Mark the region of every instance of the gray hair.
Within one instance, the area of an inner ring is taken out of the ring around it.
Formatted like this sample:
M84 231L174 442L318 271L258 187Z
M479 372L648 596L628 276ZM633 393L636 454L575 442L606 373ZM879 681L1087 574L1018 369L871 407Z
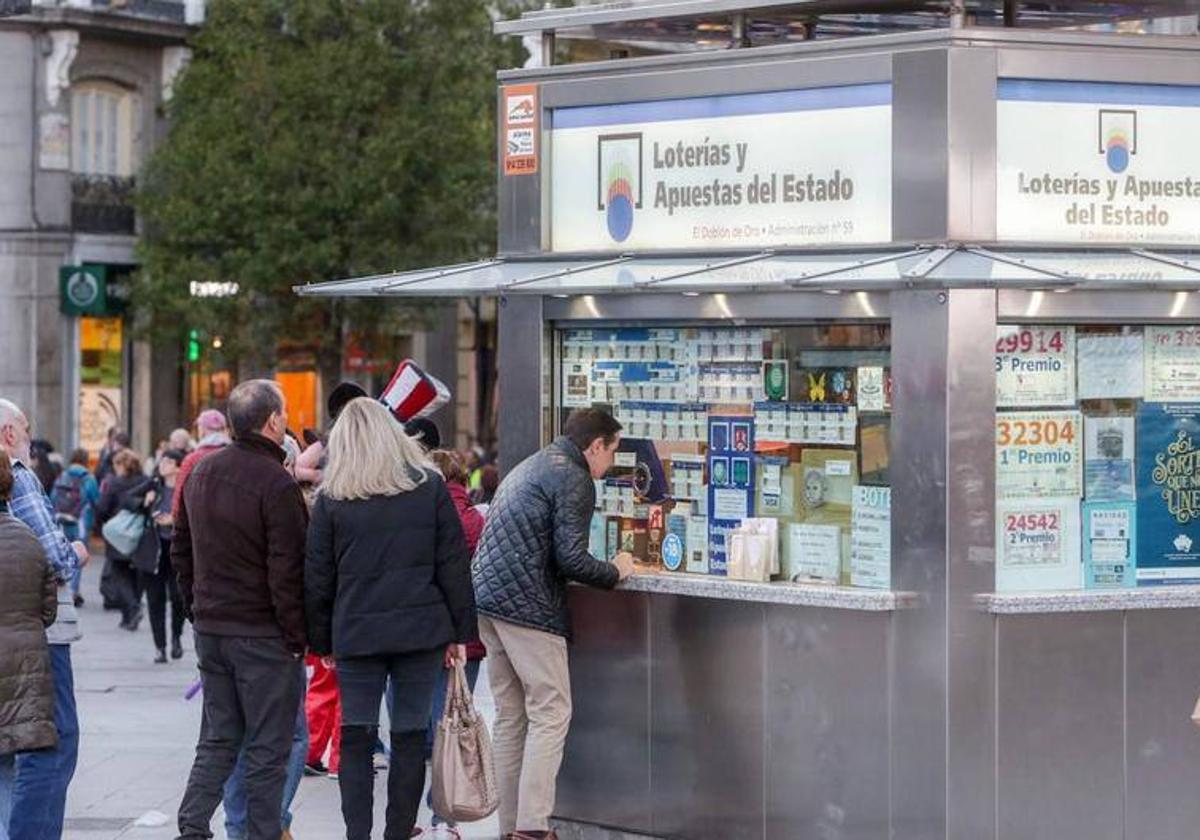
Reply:
M263 379L255 379L241 383L234 388L230 395L227 408L227 417L235 438L240 438L253 433L259 433L272 415L283 410L284 400L281 388L275 381Z
M11 401L6 399L0 398L0 428L12 422L18 417L24 416L21 408Z

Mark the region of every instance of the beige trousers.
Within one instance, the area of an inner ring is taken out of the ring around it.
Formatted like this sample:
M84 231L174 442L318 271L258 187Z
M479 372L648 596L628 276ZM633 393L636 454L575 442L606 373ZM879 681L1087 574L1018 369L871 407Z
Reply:
M559 636L480 615L479 621L480 637L487 649L487 667L497 712L493 736L493 752L499 792L499 819L502 835L516 831L547 831L555 802L556 780L570 723L572 708L566 640Z

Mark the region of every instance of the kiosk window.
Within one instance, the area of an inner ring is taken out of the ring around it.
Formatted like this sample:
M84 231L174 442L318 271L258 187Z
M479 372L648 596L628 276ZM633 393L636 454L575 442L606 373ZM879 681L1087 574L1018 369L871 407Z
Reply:
M996 506L997 590L1093 589L1200 583L1200 326L1088 326L1040 325L1000 326L996 345Z
M623 425L622 442L612 474L598 482L591 540L594 555L609 558L626 549L643 562L669 572L705 574L753 580L810 581L881 588L890 588L889 424L891 407L890 334L888 325L837 325L779 327L635 326L559 330L556 334L555 428L560 431L571 410L592 405L609 409Z

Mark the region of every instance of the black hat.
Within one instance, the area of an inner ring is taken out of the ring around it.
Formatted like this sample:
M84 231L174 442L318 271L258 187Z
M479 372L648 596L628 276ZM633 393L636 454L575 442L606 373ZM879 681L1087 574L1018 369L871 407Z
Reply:
M334 421L345 405L354 399L367 396L366 391L356 383L347 381L337 385L330 394L327 401L327 408L331 422Z
M416 417L404 423L404 429L407 435L416 439L426 452L440 448L441 444L440 433L435 423L427 418L423 417Z

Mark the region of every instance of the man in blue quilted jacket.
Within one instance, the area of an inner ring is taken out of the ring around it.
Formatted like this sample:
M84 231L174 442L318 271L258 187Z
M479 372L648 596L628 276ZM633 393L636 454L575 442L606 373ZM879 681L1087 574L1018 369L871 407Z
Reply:
M633 556L621 552L611 564L588 553L589 527L595 504L595 481L611 468L622 428L610 414L598 409L581 409L569 416L562 436L518 465L501 483L491 506L472 568L481 639L488 650L488 672L497 710L494 737L494 757L499 789L499 821L506 840L556 840L548 821L554 806L556 781L572 711L567 655L570 624L567 600L568 580L609 589L633 572Z

